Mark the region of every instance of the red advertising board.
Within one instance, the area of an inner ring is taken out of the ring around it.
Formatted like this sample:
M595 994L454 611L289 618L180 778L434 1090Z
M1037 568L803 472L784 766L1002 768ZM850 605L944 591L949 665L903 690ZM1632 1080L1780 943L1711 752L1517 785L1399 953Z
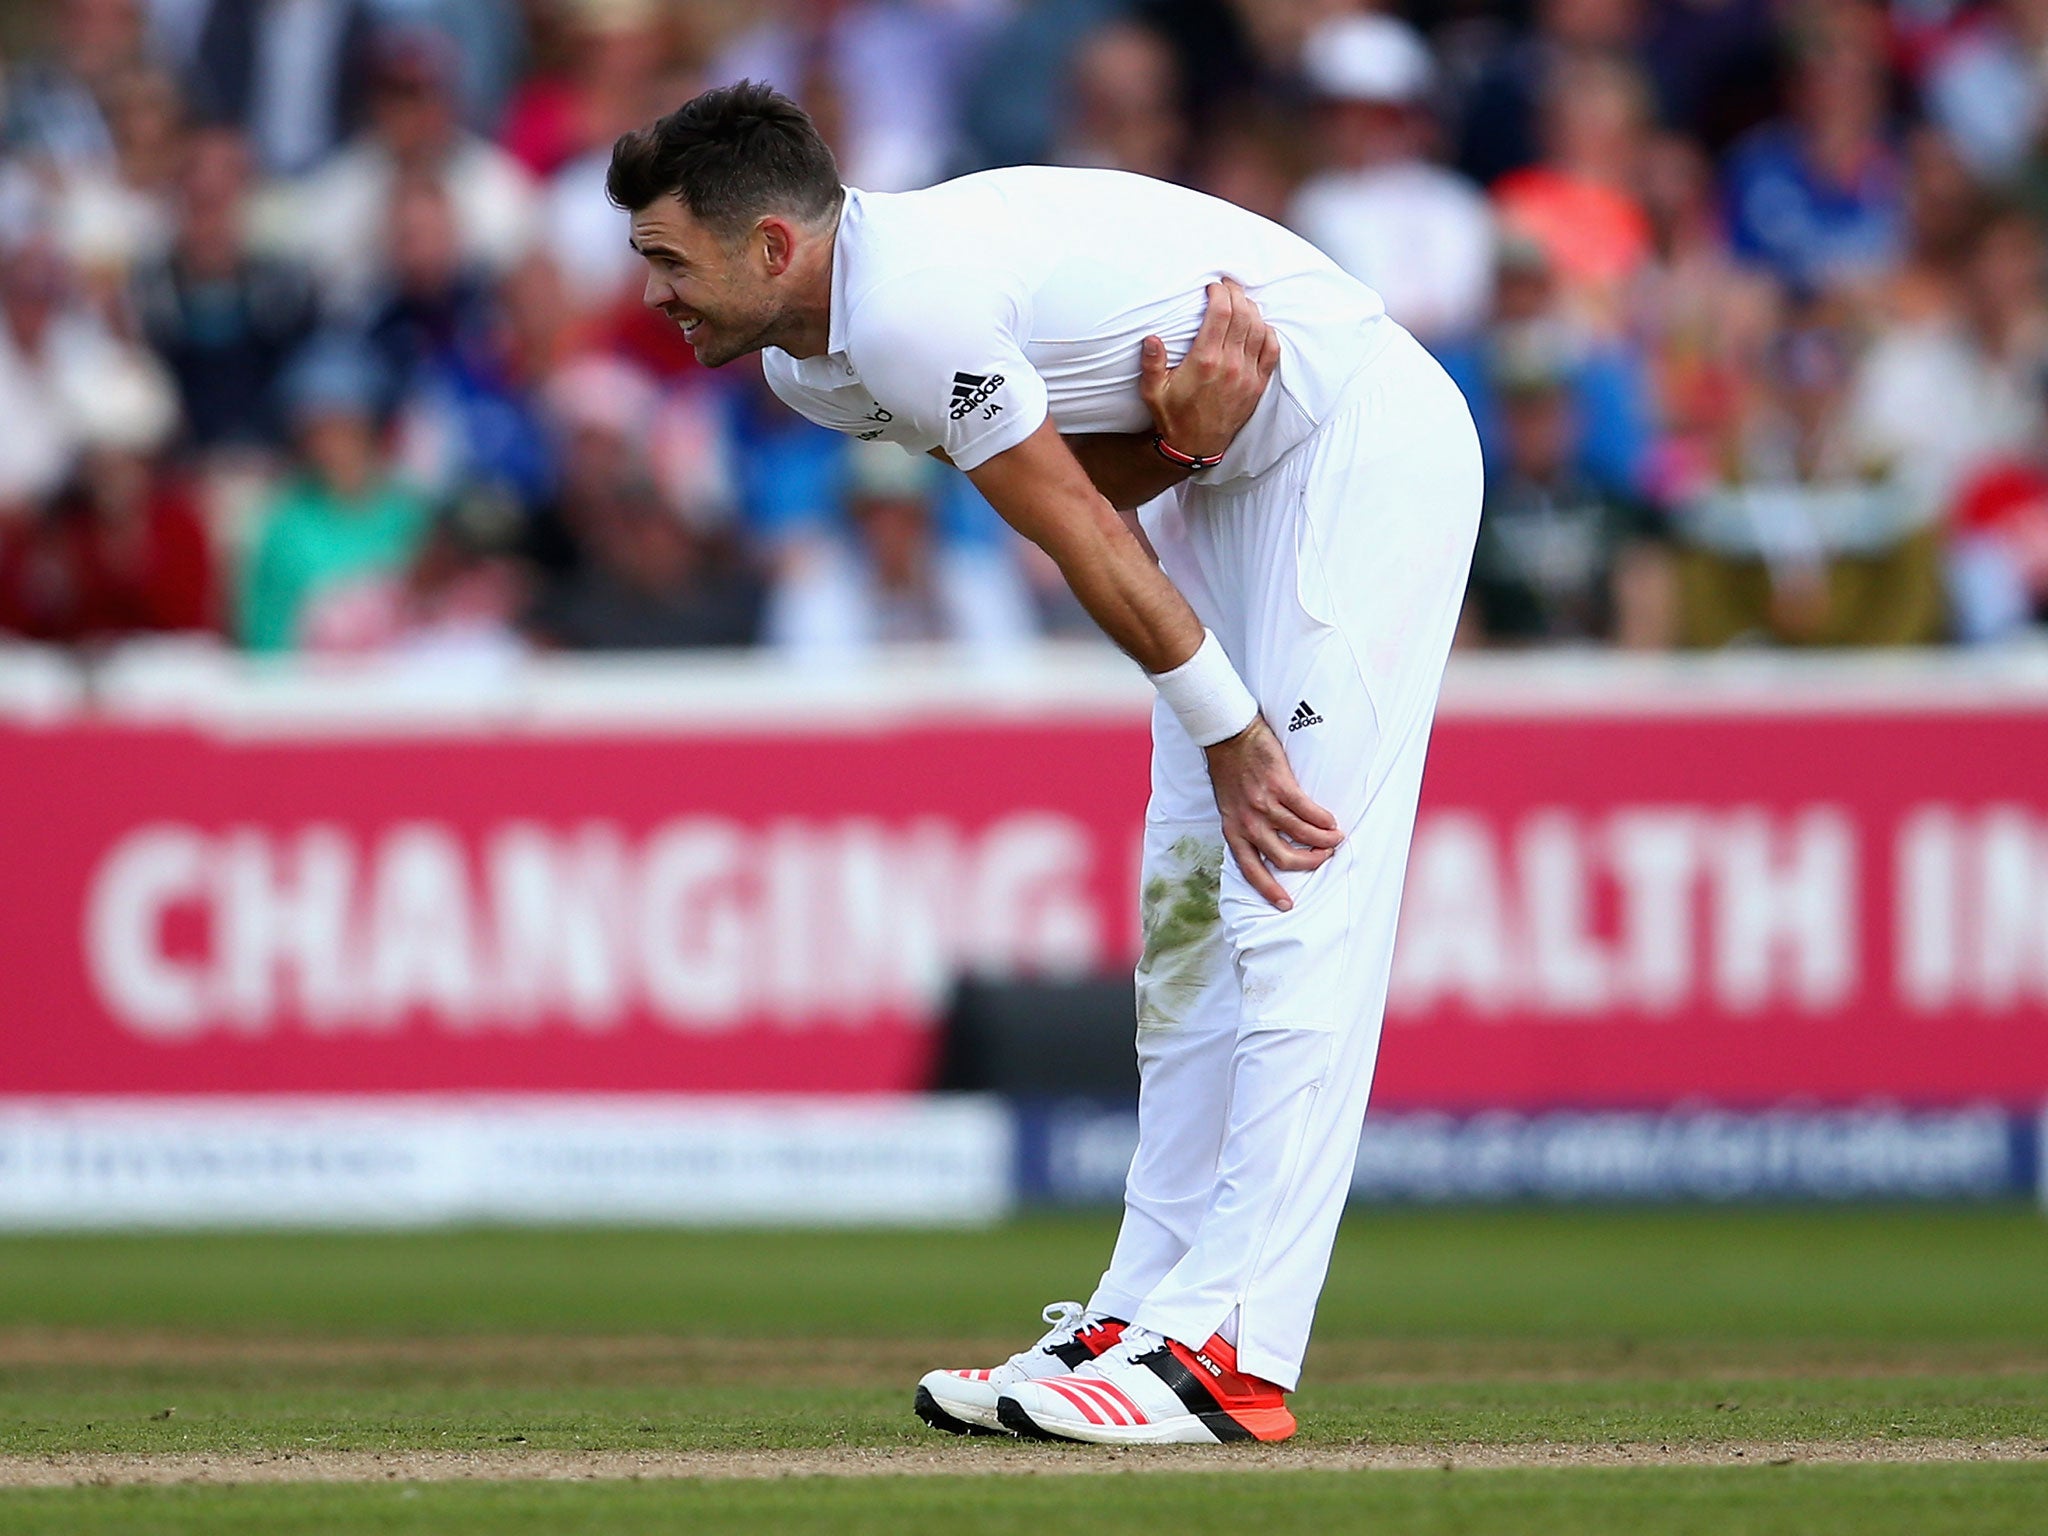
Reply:
M237 732L96 716L0 725L0 1094L377 1093L444 1090L862 1092L921 1086L932 1062L934 1014L958 971L1079 972L1128 964L1146 751L1142 714L1048 708L1034 712L749 728ZM1583 707L1446 709L1432 750L1376 1099L1382 1106L1458 1109L1856 1102L2040 1104L2048 1078L2048 706L1606 708L1595 696Z

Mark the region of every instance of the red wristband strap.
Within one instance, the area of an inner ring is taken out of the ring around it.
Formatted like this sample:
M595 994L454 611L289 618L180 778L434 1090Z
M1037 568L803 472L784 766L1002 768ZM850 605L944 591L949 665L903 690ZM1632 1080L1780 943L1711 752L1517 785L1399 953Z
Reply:
M1222 462L1225 455L1221 454L1207 457L1188 454L1171 446L1165 440L1162 434L1155 432L1152 438L1152 444L1156 452L1170 463L1193 472L1199 472L1213 468Z

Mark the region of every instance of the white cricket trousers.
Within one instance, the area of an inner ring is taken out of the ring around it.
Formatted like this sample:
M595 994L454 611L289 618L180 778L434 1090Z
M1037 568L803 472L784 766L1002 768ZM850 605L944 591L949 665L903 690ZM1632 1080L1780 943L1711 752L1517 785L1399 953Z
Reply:
M1220 640L1282 742L1303 789L1338 818L1346 841L1320 870L1280 876L1296 905L1283 913L1253 891L1226 851L1204 757L1164 705L1157 705L1141 892L1145 950L1138 968L1139 1143L1127 1178L1124 1224L1091 1308L1199 1348L1218 1330L1234 1340L1243 1371L1294 1388L1353 1171L1376 1058L1401 895L1430 726L1468 575L1483 488L1479 445L1463 396L1423 348L1389 320L1387 341L1352 381L1338 410L1269 472L1222 487L1188 484L1143 511L1161 566Z

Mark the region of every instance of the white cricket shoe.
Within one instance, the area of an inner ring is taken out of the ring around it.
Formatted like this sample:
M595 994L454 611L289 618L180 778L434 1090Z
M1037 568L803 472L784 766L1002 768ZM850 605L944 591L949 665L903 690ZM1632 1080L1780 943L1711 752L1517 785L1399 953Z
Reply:
M1012 1386L1043 1377L1064 1375L1117 1344L1125 1329L1122 1321L1088 1313L1078 1302L1066 1301L1046 1306L1041 1316L1051 1329L1036 1344L995 1368L976 1370L935 1370L923 1376L915 1392L914 1411L927 1425L956 1434L1004 1432L997 1415L998 1396Z
M998 1422L1021 1435L1119 1445L1285 1440L1296 1431L1296 1422L1278 1385L1237 1371L1235 1348L1215 1335L1199 1351L1140 1329L1125 1328L1117 1345L1065 1375L1040 1376L1003 1387L998 1404Z

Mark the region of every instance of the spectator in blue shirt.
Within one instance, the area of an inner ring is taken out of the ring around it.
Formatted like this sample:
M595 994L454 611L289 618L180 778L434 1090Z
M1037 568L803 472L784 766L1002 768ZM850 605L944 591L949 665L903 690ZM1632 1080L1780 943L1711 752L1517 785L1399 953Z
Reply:
M1903 244L1902 165L1889 135L1888 81L1879 12L1861 5L1843 5L1818 13L1797 59L1792 116L1766 124L1743 138L1730 153L1723 180L1731 242L1739 258L1768 268L1796 292L1809 293L1866 285L1897 264Z
M1625 497L1641 496L1654 436L1651 383L1642 356L1628 341L1595 334L1565 311L1546 254L1531 240L1510 234L1500 245L1492 320L1487 328L1469 338L1439 346L1436 356L1465 394L1480 435L1489 483L1503 472L1504 434L1496 385L1499 358L1506 349L1539 350L1556 360L1556 368L1578 426L1575 470L1610 494Z

